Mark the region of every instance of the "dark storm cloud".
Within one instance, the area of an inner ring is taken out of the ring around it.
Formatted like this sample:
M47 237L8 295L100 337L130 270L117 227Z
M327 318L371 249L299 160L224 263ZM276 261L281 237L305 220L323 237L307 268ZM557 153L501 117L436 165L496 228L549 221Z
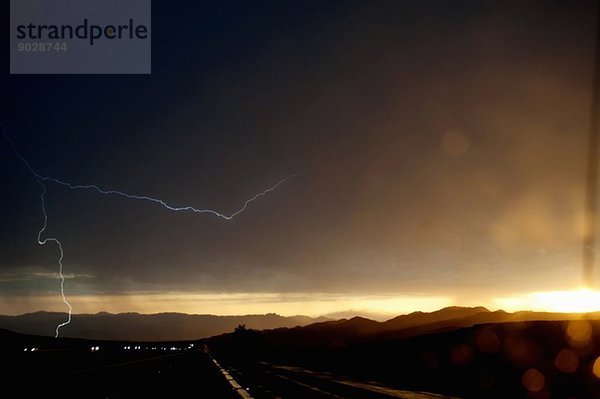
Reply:
M89 284L99 291L182 290L365 292L423 290L442 292L495 285L513 289L544 267L541 284L552 285L572 271L579 248L585 146L589 109L595 6L593 2L497 2L488 1L404 2L305 2L283 5L258 2L236 5L155 4L152 77L11 77L8 82L12 102L3 118L11 135L38 172L76 183L88 183L162 198L176 204L191 204L229 212L239 207L244 200L293 172L302 175L256 203L230 223L205 215L169 212L158 206L48 186L49 234L59 236L67 249L66 271L95 277ZM2 168L1 247L3 269L36 266L53 273L56 253L34 242L41 218L37 186L4 144L0 147Z

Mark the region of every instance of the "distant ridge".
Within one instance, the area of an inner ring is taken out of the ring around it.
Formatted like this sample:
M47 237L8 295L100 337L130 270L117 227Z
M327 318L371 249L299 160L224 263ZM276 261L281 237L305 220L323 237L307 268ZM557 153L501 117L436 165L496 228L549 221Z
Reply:
M460 328L471 327L479 324L539 321L563 321L584 318L592 320L600 319L600 313L575 314L534 312L525 311L513 313L509 313L501 310L491 311L484 307L457 307L453 306L429 313L421 312L415 312L393 318L383 322L379 322L360 317L315 323L309 325L290 328L280 328L263 331L262 335L265 343L275 348L288 349L310 349L341 348L364 343L407 338L425 334L455 330ZM219 337L212 337L215 342L229 339L229 334Z
M93 314L74 314L72 323L61 329L61 336L91 339L145 341L170 340L193 340L230 332L236 327L241 324L253 329L269 329L300 326L326 320L325 318L313 318L306 316L281 316L273 313L258 315L224 316L210 315L194 315L179 313L163 313L153 314L123 313L115 314L104 312ZM46 336L54 335L55 326L66 319L66 313L40 311L16 316L0 316L0 328L26 334Z
M109 340L152 341L163 340L192 340L216 336L232 332L239 325L245 325L247 329L264 330L263 335L275 345L306 347L343 347L357 343L386 339L403 338L435 332L445 331L487 323L497 323L531 321L559 321L579 318L600 319L600 313L576 314L533 312L526 311L510 313L501 310L492 312L484 307L459 307L453 306L430 312L414 312L381 322L358 316L333 320L324 317L314 318L300 315L287 317L271 313L259 315L222 316L212 315L197 315L178 313L161 313L153 314L100 312L95 314L75 314L72 323L60 330L63 337ZM45 336L53 336L55 326L66 319L65 313L39 311L16 316L0 316L0 328L20 333Z

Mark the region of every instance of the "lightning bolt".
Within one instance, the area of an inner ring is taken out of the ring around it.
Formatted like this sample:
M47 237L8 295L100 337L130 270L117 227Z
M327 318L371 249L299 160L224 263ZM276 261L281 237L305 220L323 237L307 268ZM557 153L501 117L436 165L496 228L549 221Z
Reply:
M100 188L98 185L77 185L62 181L58 179L51 177L42 176L32 171L32 172L37 179L43 181L48 181L73 189L93 190L104 195L114 195L136 200L153 202L171 211L188 211L196 213L207 213L229 221L246 210L251 203L261 197L276 189L281 185L299 175L291 175L281 180L274 185L256 194L252 197L245 201L242 207L236 211L228 215L212 209L203 209L188 205L184 206L174 206L169 204L163 200L147 196L126 193L121 191Z
M65 278L63 272L63 264L64 252L62 244L57 238L51 237L41 238L47 227L48 219L45 204L45 195L47 191L46 182L54 183L71 189L92 190L100 194L111 196L119 196L135 200L151 202L161 206L171 211L183 212L187 211L201 214L206 213L227 220L231 220L238 215L245 211L251 203L260 198L275 190L281 185L293 178L299 176L298 174L291 175L281 180L274 185L256 194L245 201L241 208L230 214L226 214L209 208L198 208L190 205L180 206L174 206L161 199L143 195L132 194L116 190L109 189L105 189L93 184L74 184L52 177L41 175L34 170L26 158L22 156L13 142L6 132L4 126L0 125L4 135L11 147L16 157L20 160L42 188L40 198L43 217L43 224L38 234L38 244L45 245L49 242L55 243L58 247L60 256L58 261L59 267L60 289L61 296L64 303L68 308L68 316L67 320L57 325L55 332L55 337L58 338L60 329L70 323L72 318L72 306L66 298L64 288Z
M61 242L56 238L50 237L42 239L42 235L46 229L48 220L45 203L46 186L38 180L38 182L42 187L42 191L40 197L44 222L42 227L38 233L38 244L44 245L48 242L54 242L58 247L60 255L58 261L59 267L60 289L62 300L68 308L68 316L67 320L57 325L55 332L55 338L58 338L60 328L70 323L72 315L72 306L66 298L64 288L65 278L63 272L63 265L64 251Z

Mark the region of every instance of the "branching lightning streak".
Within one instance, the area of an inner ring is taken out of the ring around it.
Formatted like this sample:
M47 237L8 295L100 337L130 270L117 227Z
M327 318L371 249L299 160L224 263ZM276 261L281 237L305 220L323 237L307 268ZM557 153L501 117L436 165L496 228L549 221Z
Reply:
M238 215L246 210L251 203L259 198L264 196L277 188L291 179L298 176L297 174L291 175L281 180L274 185L258 193L246 200L241 208L229 215L209 208L198 208L189 205L183 206L174 206L161 199L148 196L132 194L120 191L109 189L105 189L93 184L74 184L51 177L41 175L34 170L26 159L20 153L7 133L4 127L0 125L5 136L17 158L23 163L42 188L40 198L43 217L44 221L42 227L38 233L38 244L43 245L49 242L53 242L57 245L60 255L58 262L59 266L60 290L62 299L64 303L68 308L68 319L56 326L55 337L59 337L59 330L70 323L72 318L72 306L67 299L64 292L64 288L65 278L63 272L63 265L64 251L61 243L57 238L51 237L41 238L47 227L48 218L45 206L45 196L47 189L45 182L51 182L72 189L92 190L104 195L114 195L136 200L153 202L171 211L188 211L196 213L207 213L226 220L231 220Z
M151 202L156 203L169 210L174 211L190 211L196 213L208 213L226 220L230 220L246 210L250 203L276 189L281 185L299 175L291 175L281 180L274 185L256 194L252 197L244 202L242 207L229 215L217 211L212 209L203 209L192 206L174 206L169 204L163 200L151 197L127 193L115 190L109 190L103 189L96 185L76 185L56 179L56 178L42 176L32 171L36 178L43 181L49 181L73 189L93 190L101 194L121 196L126 198Z
M63 272L63 265L64 251L61 242L56 238L51 237L42 239L42 235L46 228L48 219L45 206L45 202L46 186L42 183L38 181L42 187L42 192L40 196L44 222L42 227L38 233L38 244L43 245L50 241L55 243L58 247L60 255L58 262L59 264L60 290L61 296L64 303L69 308L67 320L57 325L55 332L55 338L58 337L60 328L70 323L72 315L72 306L66 298L64 291L65 278Z
M35 177L38 184L42 187L42 191L40 195L42 213L43 215L43 224L38 233L37 239L39 245L45 245L49 242L53 242L57 245L60 255L58 261L59 267L60 291L63 303L68 307L68 315L67 320L57 325L55 332L55 338L58 338L60 329L70 323L72 318L72 306L65 296L64 289L65 278L63 272L63 264L64 252L61 241L54 237L41 238L47 227L48 219L45 204L45 196L47 189L39 175L33 170L29 163L19 152L7 133L3 126L1 126L4 134L17 158L22 161L30 173Z

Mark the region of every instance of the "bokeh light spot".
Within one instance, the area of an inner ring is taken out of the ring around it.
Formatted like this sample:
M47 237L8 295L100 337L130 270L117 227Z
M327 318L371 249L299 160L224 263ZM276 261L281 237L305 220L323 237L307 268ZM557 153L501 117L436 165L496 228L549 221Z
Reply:
M533 392L538 392L543 389L545 384L545 380L544 376L541 372L536 369L528 369L524 374L521 381L523 385L528 391Z
M571 350L567 349L562 349L558 354L555 359L555 364L556 368L562 372L567 373L572 373L576 371L579 367L579 358L577 354Z
M467 365L471 362L472 358L472 351L467 345L463 344L459 344L452 349L451 356L451 361L455 364L461 366Z
M490 330L483 330L477 337L477 346L481 352L486 353L493 353L498 351L500 347L500 340L496 333Z
M592 334L592 329L591 325L588 321L582 320L577 320L573 321L569 321L566 332L567 339L572 346L578 348L586 346L590 341Z
M595 361L593 365L593 371L594 375L598 378L600 378L600 357L598 357Z

